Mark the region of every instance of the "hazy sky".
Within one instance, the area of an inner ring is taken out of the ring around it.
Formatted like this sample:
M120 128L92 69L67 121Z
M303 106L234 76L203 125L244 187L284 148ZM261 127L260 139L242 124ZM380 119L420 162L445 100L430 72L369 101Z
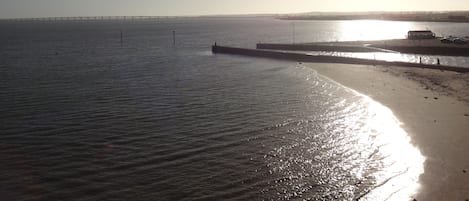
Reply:
M263 13L284 13L318 11L391 11L444 10L469 10L469 0L358 0L0 0L0 18L36 17L59 16L91 16L114 15L155 15L159 16L186 15L232 14Z

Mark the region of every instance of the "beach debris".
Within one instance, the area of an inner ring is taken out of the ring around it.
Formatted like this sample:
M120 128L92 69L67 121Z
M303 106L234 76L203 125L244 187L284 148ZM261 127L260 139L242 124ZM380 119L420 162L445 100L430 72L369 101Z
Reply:
M428 99L428 96L423 97L426 99Z
M469 117L469 114L467 113L466 113L463 115L467 117L468 115Z
M416 201L418 200L414 198L412 201Z
M463 169L463 173L466 173L467 171Z
M435 100L438 100L438 97L434 97Z

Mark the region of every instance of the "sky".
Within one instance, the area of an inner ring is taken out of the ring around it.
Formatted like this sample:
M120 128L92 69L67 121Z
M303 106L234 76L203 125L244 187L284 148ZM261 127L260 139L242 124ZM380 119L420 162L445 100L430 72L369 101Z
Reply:
M203 15L226 14L255 14L294 13L320 11L324 12L331 11L338 12L365 11L439 11L462 10L469 10L469 0L357 0L0 0L0 18L46 17L83 16L184 16Z

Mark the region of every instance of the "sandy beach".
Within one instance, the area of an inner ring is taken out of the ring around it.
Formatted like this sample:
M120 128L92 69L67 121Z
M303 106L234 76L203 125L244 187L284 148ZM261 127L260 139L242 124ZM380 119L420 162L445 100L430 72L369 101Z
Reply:
M469 74L428 69L396 67L338 64L309 63L304 64L312 68L322 75L366 95L390 108L403 124L403 129L409 134L412 144L417 147L426 159L424 165L424 173L419 177L420 189L411 199L427 201L432 200L464 201L469 199Z

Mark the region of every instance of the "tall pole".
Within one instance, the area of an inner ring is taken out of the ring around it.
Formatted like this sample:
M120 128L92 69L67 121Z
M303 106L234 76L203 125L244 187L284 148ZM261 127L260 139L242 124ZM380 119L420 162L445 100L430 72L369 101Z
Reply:
M295 31L295 23L293 20L292 25L292 39L294 45L295 43L295 34L296 36Z
M172 33L173 33L173 47L176 47L176 32L174 29Z
M123 32L124 31L120 30L120 39L121 47L123 44Z

